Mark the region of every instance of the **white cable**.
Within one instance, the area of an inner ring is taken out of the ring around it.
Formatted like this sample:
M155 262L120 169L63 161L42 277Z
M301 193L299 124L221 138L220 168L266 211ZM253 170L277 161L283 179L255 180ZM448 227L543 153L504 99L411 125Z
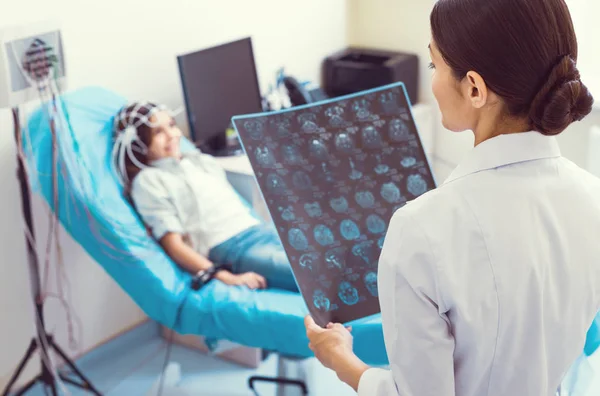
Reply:
M61 389L66 395L72 394L69 392L61 378L55 362L52 356L49 352L50 348L46 335L39 316L36 311L35 316L37 320L38 328L42 329L41 336L38 332L38 339L43 346L39 346L41 356L44 361L50 372Z
M70 395L70 392L68 391L59 375L57 368L50 353L46 353L50 350L48 342L46 338L45 330L42 325L41 319L36 309L35 317L37 325L36 328L43 330L38 333L37 338L40 344L40 355L42 360L53 376L56 382L66 395ZM33 86L36 86L36 81L33 81L23 69L16 54L13 41L11 44L11 48L18 68L28 83ZM25 235L39 260L39 256L35 242L31 231L27 225L25 225ZM38 91L42 100L42 107L43 105L43 95L44 89L40 86L38 86ZM22 160L25 172L28 168L27 161ZM22 131L21 127L22 123L20 118L15 122L19 122L18 128ZM18 143L21 145L22 139L18 139ZM19 153L20 153L23 147L18 147ZM29 179L29 174L26 172L27 179Z
M42 325L41 320L36 309L34 309L35 313L34 315L37 323L36 329L41 329L42 331L37 333L37 338L40 344L39 347L41 358L50 372L66 394L70 395L58 373L55 362L53 360L51 354L45 352L50 350L49 344L45 334L45 330ZM33 249L35 255L38 256L38 251L31 231L27 225L25 225L25 233L27 238Z
M147 167L135 156L134 151L138 152L145 155L148 151L148 147L139 137L138 132L138 128L143 125L153 128L159 126L158 121L151 121L152 117L158 112L163 111L168 111L167 107L163 105L155 105L148 102L139 102L129 105L123 106L117 115L114 120L114 129L117 134L114 143L112 155L113 161L117 167L117 175L121 184L124 185L129 182L127 174L125 155L127 155L133 164L142 170ZM174 116L183 110L180 108L175 111L169 111L169 115ZM146 110L146 115L140 112L142 109Z

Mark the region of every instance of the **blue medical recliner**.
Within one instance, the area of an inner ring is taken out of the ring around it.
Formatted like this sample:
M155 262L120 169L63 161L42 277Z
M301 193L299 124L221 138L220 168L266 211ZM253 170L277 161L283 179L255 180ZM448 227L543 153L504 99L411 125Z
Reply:
M302 297L298 294L277 290L252 291L246 288L227 286L219 282L212 282L198 291L190 291L191 277L172 262L157 243L148 234L145 227L130 204L125 198L114 173L111 160L113 116L127 101L123 96L99 87L88 87L63 95L59 102L71 127L59 123L60 157L58 190L60 221L67 231L105 270L151 319L182 334L194 334L216 339L225 339L240 344L294 357L304 358L313 356L308 346L303 320L308 311ZM32 180L32 191L41 194L53 210L51 168L52 139L46 111L42 107L31 114L23 143L25 152L31 155L29 166L38 171L36 180ZM368 364L379 366L388 364L384 343L380 317L353 325L355 353ZM584 353L590 356L600 345L600 314L590 329ZM183 140L184 149L193 149L192 143Z
M190 290L191 276L176 265L150 236L134 209L125 197L116 177L111 159L113 115L127 102L126 98L100 87L87 87L63 95L58 102L68 123L57 123L60 152L58 174L59 218L66 231L90 254L151 319L182 334L196 334L211 339L225 339L242 345L259 348L291 357L304 358L313 356L308 346L303 320L308 311L303 299L299 294L273 289L254 291L240 287L232 287L214 281L198 291ZM53 210L51 169L52 157L52 137L47 117L48 112L41 107L30 115L23 143L25 152L29 154L31 174L32 191L41 195ZM380 320L376 318L353 326L357 355L371 365L386 365L387 361ZM182 150L193 149L193 145L184 138Z

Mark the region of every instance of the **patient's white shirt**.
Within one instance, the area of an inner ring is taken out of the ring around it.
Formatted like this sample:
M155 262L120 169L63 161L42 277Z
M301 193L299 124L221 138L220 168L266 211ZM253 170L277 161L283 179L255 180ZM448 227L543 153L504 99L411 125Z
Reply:
M180 233L188 236L195 250L206 257L211 249L243 231L259 223L228 181L225 172L212 156L195 151L183 155L182 159L166 158L151 162L151 166L142 170L132 181L131 197L137 210L145 224L150 228L155 238L159 240L168 232Z
M476 146L442 185L414 200L396 212L391 220L379 262L378 282L384 337L391 370L368 369L359 381L358 395L365 396L553 396L566 371L583 351L586 335L600 306L600 181L561 156L556 139L533 132L497 136Z

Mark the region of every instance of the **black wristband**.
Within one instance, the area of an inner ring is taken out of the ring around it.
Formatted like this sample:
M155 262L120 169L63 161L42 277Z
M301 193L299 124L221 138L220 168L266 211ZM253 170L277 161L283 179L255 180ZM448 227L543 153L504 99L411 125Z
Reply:
M206 270L201 270L193 277L191 286L193 290L198 290L205 285L211 280L213 279L217 272L222 270L226 270L231 272L231 266L222 264L218 264L220 265L215 265Z

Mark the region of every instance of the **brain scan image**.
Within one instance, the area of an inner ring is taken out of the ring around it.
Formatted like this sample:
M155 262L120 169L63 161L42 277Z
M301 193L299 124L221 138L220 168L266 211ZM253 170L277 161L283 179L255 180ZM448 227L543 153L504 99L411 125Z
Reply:
M347 240L354 240L360 238L360 230L356 223L349 219L344 219L340 224L340 232L343 238Z
M367 217L366 223L367 225L367 229L373 234L380 234L384 232L386 228L386 224L383 219L379 216L375 214L372 214Z
M286 191L286 187L285 183L282 178L278 175L274 173L272 173L267 176L267 189L271 192L275 194L282 194Z
M312 203L306 203L304 204L304 208L307 214L312 218L318 218L322 216L322 210L319 203L318 202L314 202Z
M320 173L322 180L325 180L325 182L330 183L334 182L334 179L330 170L326 162L322 162L324 163L321 163L321 173Z
M279 207L278 209L281 214L282 219L286 221L291 221L295 220L295 215L291 206L285 207L287 208Z
M270 168L275 166L276 161L274 155L268 147L260 147L260 146L255 149L255 156L257 161L261 166Z
M350 283L346 281L342 281L339 285L338 290L338 295L340 299L344 304L349 305L353 305L359 302L359 297L357 289Z
M370 262L371 250L373 245L373 241L362 241L364 242L360 242L352 247L352 252L355 256L359 257L367 264L371 264Z
M308 239L306 237L303 231L297 228L291 228L288 233L288 240L291 246L295 249L299 251L304 251L308 249L309 245Z
M313 296L313 303L314 307L320 311L329 311L331 306L330 301L326 296L326 294L321 290L318 289L314 291Z
M410 135L410 131L408 126L405 121L397 118L392 120L389 124L388 132L390 140L394 142L400 142L407 139Z
M366 119L371 115L370 110L370 103L367 99L362 99L356 100L352 106L352 110L356 113L356 118L360 120L364 120Z
M244 127L249 134L251 138L255 140L259 140L263 138L263 130L264 130L262 122L261 122L257 120L248 120L243 123Z
M276 128L275 128L277 136L277 137L282 138L286 138L290 136L291 134L290 130L291 126L290 120L288 119L284 119L282 120L276 124Z
M343 197L334 198L330 199L330 205L333 210L338 213L344 213L348 211L348 203L345 197L341 196Z
M335 240L334 241L334 236L331 230L325 225L320 224L315 227L313 231L314 237L317 242L318 243L323 246L327 246L333 244Z
M427 184L421 175L417 174L409 175L407 179L407 188L409 192L415 196L421 195L427 191Z
M305 172L301 171L296 171L293 175L293 182L295 187L301 190L311 189L312 183L310 177Z
M311 271L313 270L313 264L318 264L317 260L319 259L319 254L315 252L308 252L310 253L305 253L300 256L299 262L300 266L307 269Z
M374 272L368 272L364 275L363 280L367 289L372 296L377 297L378 297L377 276L378 275Z
M380 193L383 199L390 203L398 203L401 199L401 193L398 187L393 182L389 182L382 185Z
M337 134L335 141L335 145L337 149L341 152L345 154L352 154L353 151L355 147L354 142L352 138L348 133L344 132Z
M384 245L390 221L395 211L436 185L414 120L405 86L399 83L346 96L263 114L234 117L233 121L251 165L278 235L281 239L307 307L319 322L335 321L345 323L379 313L378 260Z
M296 165L301 164L302 160L302 156L296 146L292 144L287 144L289 145L284 145L281 150L282 154L283 157L285 162L292 165Z
M370 191L358 191L355 195L355 199L358 204L363 208L370 208L374 206L375 204L375 199L373 195Z
M316 114L312 113L305 113L298 116L298 122L301 126L301 128L304 132L308 133L312 133L317 131L318 130L317 119Z
M380 134L374 126L367 126L362 129L362 141L365 148L370 149L379 149L383 147L383 141Z
M376 174L380 175L385 174L388 172L389 172L389 166L383 163L381 157L381 155L376 155L376 157L378 164L375 168L374 170Z
M337 247L327 251L325 254L325 260L329 268L343 269L345 265L345 256L346 248L342 247Z
M382 106L383 110L386 114L396 113L398 110L397 95L392 92L386 92L379 95L378 100Z
M344 122L343 116L344 110L342 107L338 106L335 106L328 108L325 113L325 115L329 118L329 122L330 126L335 127L342 125Z
M406 157L401 160L401 164L404 168L408 168L413 166L416 164L417 160L413 157Z
M309 149L311 156L319 160L326 161L329 159L329 153L327 148L324 142L319 139L314 138L309 141Z
M351 170L349 177L352 180L357 180L361 178L362 178L363 174L355 168L354 162L350 158L349 162Z

